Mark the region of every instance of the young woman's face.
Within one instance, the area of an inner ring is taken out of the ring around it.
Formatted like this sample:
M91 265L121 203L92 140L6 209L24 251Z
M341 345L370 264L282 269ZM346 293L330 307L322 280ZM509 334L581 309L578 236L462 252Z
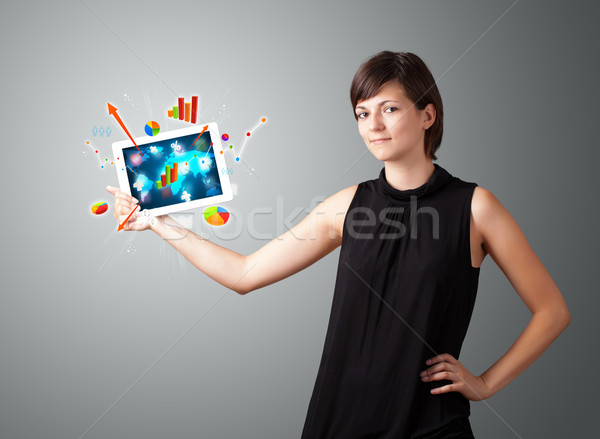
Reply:
M385 84L378 93L370 99L359 101L355 109L358 119L358 126L359 132L372 154L381 161L393 161L408 157L413 157L418 154L424 154L424 131L432 125L434 120L433 105L429 105L423 110L418 110L411 100L406 97L400 84L396 80Z

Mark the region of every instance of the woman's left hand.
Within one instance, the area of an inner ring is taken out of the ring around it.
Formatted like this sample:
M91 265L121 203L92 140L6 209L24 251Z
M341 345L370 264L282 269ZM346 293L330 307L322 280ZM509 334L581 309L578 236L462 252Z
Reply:
M431 358L425 362L429 367L420 373L422 381L427 382L446 380L452 381L453 383L432 389L431 393L435 395L451 392L459 392L467 399L473 401L479 401L490 397L492 394L482 377L473 375L456 359L451 355L446 353Z

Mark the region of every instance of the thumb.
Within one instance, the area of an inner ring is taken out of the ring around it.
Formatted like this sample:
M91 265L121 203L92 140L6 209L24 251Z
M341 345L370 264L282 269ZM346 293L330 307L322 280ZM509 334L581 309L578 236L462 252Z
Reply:
M114 187L107 185L106 188L107 191L113 195L115 195L120 189L116 187Z

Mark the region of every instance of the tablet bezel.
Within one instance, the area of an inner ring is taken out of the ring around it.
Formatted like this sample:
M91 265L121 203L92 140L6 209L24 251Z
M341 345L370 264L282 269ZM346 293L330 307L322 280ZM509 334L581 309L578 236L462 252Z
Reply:
M178 212L186 211L205 206L215 205L229 201L233 199L229 177L229 173L223 173L218 170L227 167L222 147L220 134L216 122L212 122L207 124L195 125L194 126L160 133L155 136L147 136L134 138L135 143L140 146L161 141L174 139L193 134L199 134L208 125L207 131L210 136L218 174L221 184L222 194L205 198L178 203L156 208L142 210L142 212L147 212L149 216L155 216ZM116 167L120 190L132 196L127 172L125 168L123 149L135 147L129 139L112 143L113 154Z

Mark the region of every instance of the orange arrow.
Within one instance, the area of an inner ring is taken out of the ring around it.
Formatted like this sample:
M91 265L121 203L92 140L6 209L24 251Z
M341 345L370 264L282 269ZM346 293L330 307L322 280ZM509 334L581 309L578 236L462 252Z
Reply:
M128 221L139 205L140 203L139 201L138 203L131 212L126 219L125 219L123 223L119 225L118 230L119 231L123 229L125 225Z
M208 125L206 125L197 137L192 143L190 147L189 146L188 151L191 150L192 147L196 142L208 128Z
M130 139L136 147L141 154L141 151L128 131L120 117L117 113L117 108L108 103L108 107L109 115L113 115L117 121L126 133Z

